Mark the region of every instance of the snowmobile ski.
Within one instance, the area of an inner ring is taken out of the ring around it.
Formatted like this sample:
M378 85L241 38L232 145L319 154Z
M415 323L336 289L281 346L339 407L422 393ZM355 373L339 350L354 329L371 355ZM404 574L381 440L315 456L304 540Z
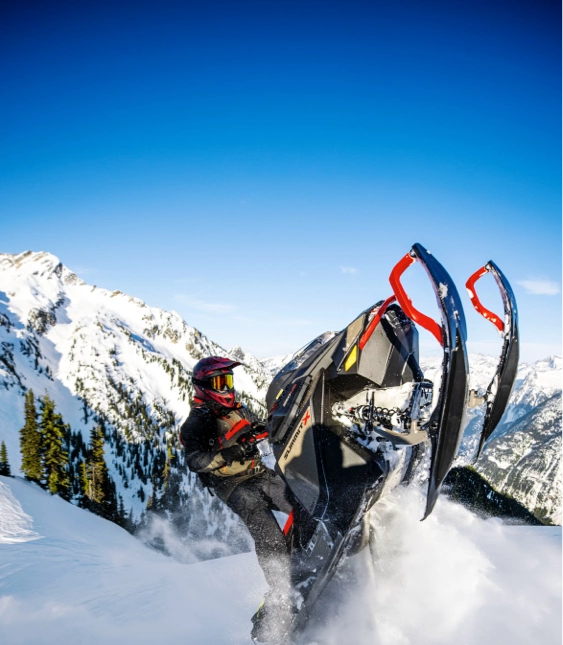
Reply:
M442 376L439 393L438 401L429 424L429 432L432 445L430 474L424 519L431 513L438 497L441 485L449 470L457 453L463 432L463 422L467 406L469 369L466 348L467 333L463 308L460 297L453 281L442 265L421 244L415 244L393 270L390 277L390 281L399 304L410 318L430 331L443 348ZM419 261L427 272L436 296L441 318L442 325L415 309L403 288L399 278L414 261Z
M518 315L515 297L509 282L498 266L492 260L472 274L465 284L472 303L478 313L495 325L504 340L497 369L486 391L484 398L486 405L486 409L477 452L475 457L475 461L479 458L486 442L498 425L507 407L517 374L519 355ZM476 282L487 273L491 273L495 279L501 295L504 307L504 321L498 316L483 306L478 297L475 287Z

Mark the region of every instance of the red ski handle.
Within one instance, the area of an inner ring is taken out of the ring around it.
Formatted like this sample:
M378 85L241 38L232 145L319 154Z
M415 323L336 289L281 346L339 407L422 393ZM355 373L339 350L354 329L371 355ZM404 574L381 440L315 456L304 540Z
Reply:
M406 293L400 281L400 278L407 268L417 260L415 255L409 251L395 266L390 274L389 279L391 286L399 304L407 316L434 335L442 347L444 345L441 327L436 321L422 313L414 307L411 300Z
M488 265L485 265L472 274L466 282L466 288L470 299L474 307L479 314L494 324L502 334L505 330L505 326L503 321L495 314L483 306L478 297L475 288L475 283L489 271Z

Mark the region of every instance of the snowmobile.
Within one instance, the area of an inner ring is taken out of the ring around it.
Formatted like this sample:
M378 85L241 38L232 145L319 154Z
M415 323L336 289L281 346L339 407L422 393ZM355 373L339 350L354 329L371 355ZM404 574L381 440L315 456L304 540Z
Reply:
M518 362L518 327L516 302L511 287L501 270L491 261L472 275L466 285L476 310L496 326L504 340L495 376L484 395L469 390L466 323L461 299L451 278L439 261L420 244L414 244L409 252L394 266L389 278L393 294L365 310L342 331L323 333L300 351L273 379L266 396L268 415L266 427L278 470L297 502L283 529L291 545L292 563L291 579L300 598L279 642L295 642L306 624L313 607L345 555L355 554L368 544L368 511L390 488L409 483L426 453L430 465L424 518L429 517L460 445L467 406L486 404L478 454L504 414L515 379ZM425 269L438 301L440 324L416 309L401 284L401 275L416 261ZM439 386L426 379L420 367L417 324L431 332L443 349L442 372ZM503 319L483 307L474 288L476 281L490 272L498 284L504 305ZM252 637L259 642L273 642L261 633L256 622Z

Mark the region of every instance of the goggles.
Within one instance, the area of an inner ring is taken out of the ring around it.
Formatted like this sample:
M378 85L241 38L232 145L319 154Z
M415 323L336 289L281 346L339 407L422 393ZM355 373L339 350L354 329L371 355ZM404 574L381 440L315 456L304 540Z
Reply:
M212 389L218 391L229 391L233 389L234 385L234 381L233 374L222 374L215 376L211 377L210 381Z

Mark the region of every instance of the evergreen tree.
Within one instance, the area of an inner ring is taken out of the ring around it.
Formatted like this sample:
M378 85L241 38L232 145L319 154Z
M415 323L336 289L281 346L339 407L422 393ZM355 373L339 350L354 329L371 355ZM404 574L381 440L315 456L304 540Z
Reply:
M115 484L110 477L104 458L104 433L102 427L97 427L90 432L90 446L85 463L80 465L81 481L84 488L86 498L84 505L90 510L116 523L121 523Z
M131 531L133 526L128 513L125 508L123 499L121 495L119 495L118 500L118 507L119 525L126 529L126 530Z
M85 493L89 500L95 504L101 505L104 502L107 485L106 481L108 477L107 468L104 458L103 435L101 428L98 427L91 430L90 437L90 445L86 461L85 470L86 477L85 486Z
M115 484L108 474L106 481L106 486L104 495L105 499L102 512L102 516L111 521L117 524L120 524L118 501Z
M11 476L11 471L8 459L7 449L3 440L0 447L0 475L7 476Z
M64 423L61 415L55 412L55 402L46 394L41 401L42 409L41 427L43 478L42 484L53 494L57 494L66 499L70 499L70 484L68 474L68 453L65 449L69 428Z
M29 390L25 396L25 421L24 426L20 431L20 449L22 456L22 464L21 469L27 479L31 481L40 482L42 476L41 447L41 434L38 426L37 413L33 391Z
M86 462L81 460L78 464L77 467L78 476L77 479L78 492L77 497L78 505L85 508L89 506L87 502L89 498L87 497L88 483L88 479Z

